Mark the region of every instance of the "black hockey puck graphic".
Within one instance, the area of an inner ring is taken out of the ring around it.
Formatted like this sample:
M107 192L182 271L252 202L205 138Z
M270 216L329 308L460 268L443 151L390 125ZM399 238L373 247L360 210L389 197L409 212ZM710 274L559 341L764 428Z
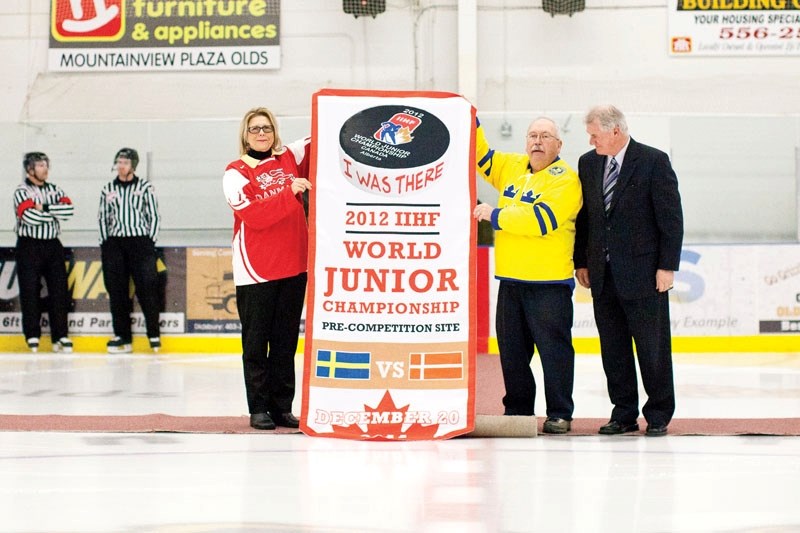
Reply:
M362 110L346 120L340 130L339 139L340 166L343 174L352 184L361 189L378 194L397 196L418 191L437 181L441 177L443 170L442 156L447 152L450 144L449 130L440 119L428 111L410 106L396 105L382 105Z

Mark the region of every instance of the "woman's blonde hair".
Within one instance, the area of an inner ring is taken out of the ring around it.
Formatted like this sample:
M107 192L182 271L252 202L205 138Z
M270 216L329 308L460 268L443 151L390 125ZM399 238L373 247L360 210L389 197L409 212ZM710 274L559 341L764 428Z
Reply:
M249 110L244 116L240 125L240 147L239 145L240 155L246 154L250 147L247 142L247 131L248 125L251 119L256 116L263 116L271 123L274 133L274 142L271 149L273 154L278 154L282 153L284 149L282 143L279 133L277 120L272 112L268 109L264 107L257 107Z

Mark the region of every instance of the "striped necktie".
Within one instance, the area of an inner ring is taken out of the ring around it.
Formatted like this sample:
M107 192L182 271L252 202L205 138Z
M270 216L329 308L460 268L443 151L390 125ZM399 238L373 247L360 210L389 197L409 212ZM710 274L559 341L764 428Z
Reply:
M603 197L605 212L607 213L609 210L614 188L616 184L619 173L619 167L615 158L612 157L608 168L608 172L603 184Z

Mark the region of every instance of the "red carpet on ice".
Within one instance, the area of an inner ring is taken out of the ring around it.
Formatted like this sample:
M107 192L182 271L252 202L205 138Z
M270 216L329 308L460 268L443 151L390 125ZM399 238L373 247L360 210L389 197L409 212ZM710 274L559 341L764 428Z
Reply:
M0 431L139 433L151 433L156 432L239 434L250 433L275 434L298 433L296 429L280 428L274 431L261 431L250 428L248 416L176 416L161 414L127 415L123 416L81 415L34 415L0 414ZM727 418L706 419L696 418L674 419L669 427L669 435L696 435L700 436L747 435L800 436L800 418L761 418L757 419ZM504 390L497 356L478 356L476 411L479 414L502 415L502 398ZM573 421L569 436L596 435L599 428L608 419L592 418L578 418ZM626 438L643 434L646 423L640 418L641 432L604 438ZM563 438L563 436L548 436L541 433L543 418L538 419L539 435L551 438Z

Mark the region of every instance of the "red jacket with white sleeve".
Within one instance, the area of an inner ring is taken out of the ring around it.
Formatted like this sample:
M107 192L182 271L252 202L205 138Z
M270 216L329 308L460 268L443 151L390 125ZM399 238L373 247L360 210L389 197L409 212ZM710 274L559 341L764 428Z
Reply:
M238 286L260 283L294 276L307 271L308 238L307 225L302 196L293 194L291 184L295 178L307 178L309 173L310 155L310 137L285 146L281 153L273 153L262 161L246 155L228 165L223 178L223 188L228 203L234 211L234 222L232 246L234 283Z

